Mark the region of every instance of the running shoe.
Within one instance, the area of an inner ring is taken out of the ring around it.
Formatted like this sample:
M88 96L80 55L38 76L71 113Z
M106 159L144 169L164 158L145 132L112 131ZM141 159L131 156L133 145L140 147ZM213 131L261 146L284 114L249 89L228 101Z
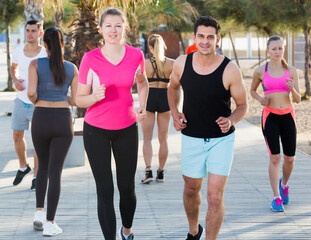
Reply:
M145 184L149 183L153 181L153 177L152 170L145 170L145 178L141 180L141 183Z
M204 228L199 224L199 229L198 233L194 236L189 233L188 232L187 239L185 240L198 240L203 239Z
M121 227L119 233L120 239L123 240L133 240L134 239L134 235L132 232L126 239L125 236L123 234L123 227Z
M50 237L58 235L64 232L62 230L56 223L57 222L51 223L53 222L44 222L43 227L43 235L46 236L50 236Z
M15 178L13 182L14 187L15 186L21 183L23 179L31 170L31 169L27 163L27 167L25 171L18 170Z
M282 200L279 198L275 199L274 199L271 204L271 207L272 211L281 212L285 211L283 204L283 200Z
M33 178L32 180L32 184L30 189L31 191L35 191L36 189L36 178Z
M165 177L164 176L164 170L161 171L157 170L157 175L156 180L159 182L164 182Z
M33 228L38 231L43 231L43 223L45 219L45 215L44 211L41 211L37 210L34 215L33 222Z
M289 186L288 186L284 189L281 187L282 177L279 181L279 190L282 201L283 199L283 204L288 204L289 202Z

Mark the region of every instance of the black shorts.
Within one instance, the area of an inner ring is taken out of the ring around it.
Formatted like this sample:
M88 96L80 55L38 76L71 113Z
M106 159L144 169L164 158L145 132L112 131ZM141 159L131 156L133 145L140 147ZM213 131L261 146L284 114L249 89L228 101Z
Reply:
M296 128L294 111L293 107L286 109L281 110L277 109L273 109L266 106L263 111L262 120L262 129L269 152L269 154L280 154L280 139L281 139L283 150L284 155L289 156L295 156L296 146Z
M160 113L170 111L167 94L167 88L149 88L149 93L148 97L146 110L150 112L156 112Z

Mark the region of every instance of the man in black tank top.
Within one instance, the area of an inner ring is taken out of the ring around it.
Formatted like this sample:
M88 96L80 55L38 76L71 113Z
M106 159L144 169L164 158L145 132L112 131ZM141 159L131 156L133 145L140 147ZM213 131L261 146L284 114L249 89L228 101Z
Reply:
M247 109L246 92L241 73L238 67L227 58L216 53L216 45L220 39L219 35L220 27L219 23L213 18L203 16L195 21L193 39L198 51L187 55L183 55L176 59L171 77L171 82L168 92L168 98L175 129L182 132L181 168L185 183L184 190L184 204L189 224L188 240L195 239L202 239L204 228L199 224L200 192L204 177L208 175L208 211L206 215L206 239L216 239L218 235L224 216L224 205L223 196L225 187L230 171L233 157L234 135L234 124L238 122L246 115ZM182 86L184 98L183 103L183 111L179 112L178 108L180 99L180 86ZM235 110L231 113L231 96L236 104Z

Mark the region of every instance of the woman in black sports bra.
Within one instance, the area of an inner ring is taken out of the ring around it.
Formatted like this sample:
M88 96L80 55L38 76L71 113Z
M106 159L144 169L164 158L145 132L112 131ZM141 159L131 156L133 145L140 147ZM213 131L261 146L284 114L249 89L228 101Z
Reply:
M153 151L152 146L153 130L156 118L157 121L158 135L159 144L160 144L158 156L159 156L159 166L157 170L157 175L156 179L159 183L164 181L164 168L168 155L168 146L167 141L170 119L170 111L167 96L167 91L174 60L165 57L164 52L166 48L165 42L161 36L157 34L153 34L149 37L148 42L149 49L153 57L145 61L145 69L147 74L149 85L149 92L146 109L147 111L147 118L142 122L143 140L143 153L145 164L146 164L145 177L141 182L144 183L148 183L153 181L153 176L151 166Z

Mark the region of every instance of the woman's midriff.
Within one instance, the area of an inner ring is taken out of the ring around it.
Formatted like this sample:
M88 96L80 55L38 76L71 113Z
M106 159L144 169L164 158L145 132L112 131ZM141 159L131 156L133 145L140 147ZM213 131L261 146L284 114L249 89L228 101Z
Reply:
M55 101L57 102L50 101L40 100L34 105L37 107L42 107L59 108L66 108L70 106L68 102L66 101Z
M264 96L269 98L269 102L268 107L278 109L284 109L289 108L292 104L291 99L290 101L289 93L285 92L278 92L274 93L271 93Z
M149 84L149 88L168 88L168 83L163 82L159 81L154 81L156 82L150 82Z

